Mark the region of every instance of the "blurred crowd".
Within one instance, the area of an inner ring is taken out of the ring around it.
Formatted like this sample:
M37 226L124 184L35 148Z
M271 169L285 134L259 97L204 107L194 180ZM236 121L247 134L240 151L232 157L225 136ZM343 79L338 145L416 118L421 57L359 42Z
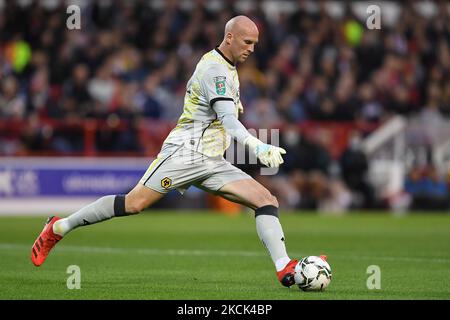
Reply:
M410 171L405 181L405 191L409 196L409 207L414 210L421 210L426 211L431 209L440 210L447 210L450 208L449 185L444 178L439 175L436 169L432 166L423 167L415 166Z
M106 151L139 151L137 123L141 118L174 122L181 113L186 84L201 56L221 42L226 21L235 15L244 13L256 22L260 31L260 39L252 57L239 68L241 98L245 111L241 119L248 127L259 128L286 127L281 142L288 150L288 155L280 176L264 182L275 191L283 205L295 208L320 208L338 212L353 207L374 208L380 206L367 179L368 162L360 148L361 133L353 132L346 150L337 158L330 156L329 147L333 138L321 132L306 137L293 128L297 124L309 120L347 122L363 121L379 124L394 114L413 115L422 113L440 118L450 117L450 16L446 1L436 1L438 10L435 16L427 18L414 7L414 2L401 2L401 12L394 26L382 26L382 30L368 30L364 21L355 15L348 2L341 2L345 12L339 20L330 15L323 1L318 2L318 10L308 10L307 1L293 1L295 10L274 15L263 8L263 1L254 1L254 6L244 12L237 10L237 1L221 1L220 9L209 8L206 1L192 1L188 9L179 1L85 1L81 13L82 30L67 30L66 2L50 9L45 8L39 0L22 7L17 1L4 0L0 15L0 121L23 120L29 124L15 139L1 140L0 154L12 154L19 149L41 150L46 149L63 152L83 150L83 138L66 131L53 131L38 125L41 119L58 119L76 123L87 118L102 119L112 124L119 119L129 121L130 129L119 132L97 132L97 146Z

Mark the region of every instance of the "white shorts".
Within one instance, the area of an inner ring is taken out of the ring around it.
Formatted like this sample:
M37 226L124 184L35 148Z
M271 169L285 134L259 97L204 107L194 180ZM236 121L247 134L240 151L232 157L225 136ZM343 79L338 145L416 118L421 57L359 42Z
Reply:
M214 193L220 194L219 189L223 187L224 185L234 181L249 179L253 178L221 157L214 158L208 157L198 152L186 148L182 145L164 144L158 156L151 164L139 182L143 185L158 192L165 194L173 189L177 189L182 195L192 184L202 189L206 189Z

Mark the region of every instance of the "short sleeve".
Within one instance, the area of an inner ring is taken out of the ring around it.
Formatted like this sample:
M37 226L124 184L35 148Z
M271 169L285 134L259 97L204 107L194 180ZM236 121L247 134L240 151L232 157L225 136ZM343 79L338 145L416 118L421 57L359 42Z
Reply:
M215 102L223 100L228 101L235 101L232 97L232 90L231 75L228 71L226 67L219 64L214 65L207 69L202 79L201 83L204 94L211 107L213 106Z

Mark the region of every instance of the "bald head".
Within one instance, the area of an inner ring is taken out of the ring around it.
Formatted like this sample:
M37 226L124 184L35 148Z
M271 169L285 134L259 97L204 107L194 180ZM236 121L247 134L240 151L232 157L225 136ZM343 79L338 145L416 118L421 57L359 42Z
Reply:
M224 34L226 37L227 33L230 33L235 34L250 33L254 33L259 34L258 29L255 23L250 19L247 16L241 15L233 18L228 21L225 26L225 30Z
M245 61L254 50L254 45L258 42L259 32L255 23L245 15L241 15L232 18L226 23L225 27L224 38L219 48L233 63Z

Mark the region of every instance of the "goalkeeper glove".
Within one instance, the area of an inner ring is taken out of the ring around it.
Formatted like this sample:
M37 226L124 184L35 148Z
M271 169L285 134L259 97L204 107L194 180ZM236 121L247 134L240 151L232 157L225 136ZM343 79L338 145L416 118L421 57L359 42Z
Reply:
M244 144L249 146L249 148L255 154L262 164L270 168L277 167L284 162L281 155L287 152L282 148L267 144L264 143L258 139L250 135L249 137L245 139Z

